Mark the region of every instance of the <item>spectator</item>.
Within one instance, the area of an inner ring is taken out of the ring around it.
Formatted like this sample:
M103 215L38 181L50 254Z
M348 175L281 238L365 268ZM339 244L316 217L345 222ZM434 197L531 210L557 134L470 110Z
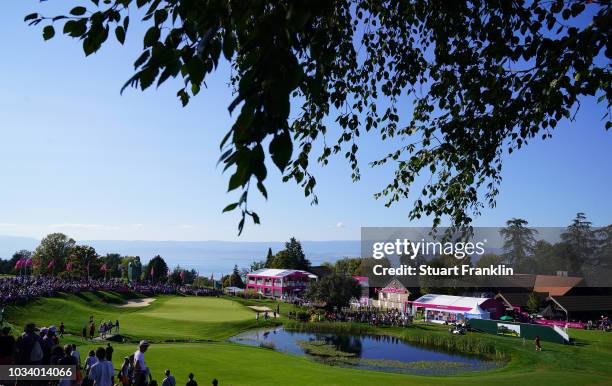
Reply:
M93 365L95 365L97 362L98 361L93 350L90 350L88 356L86 360L85 367L86 375L88 375Z
M126 356L122 365L119 372L119 376L120 380L123 385L123 386L127 386L130 384L131 374L131 367L130 358Z
M149 345L148 341L142 340L139 344L139 348L134 354L134 382L136 386L142 386L146 385L147 376L149 375L149 370L146 365L145 358L145 353L148 349Z
M212 381L212 386L218 386L218 381L215 377Z
M59 331L59 336L62 337L63 337L65 330L65 326L63 320L60 324Z
M77 360L77 364L79 367L81 366L81 362L80 353L77 349L77 348L76 344L72 344L72 356Z
M24 333L17 339L16 346L16 363L25 365L32 364L34 365L41 364L43 358L42 343L41 339L36 333L36 328L34 323L28 323L24 328Z
M63 353L63 357L60 358L57 363L58 365L67 366L77 366L78 362L76 358L72 355L73 351L72 345L69 344L64 346ZM61 379L58 386L71 386L73 382L69 379Z
M8 365L13 364L13 357L15 350L16 342L13 336L9 335L10 331L10 327L3 327L0 334L0 365Z
M193 379L195 374L191 373L188 376L189 380L186 384L186 386L197 386L197 382Z
M106 360L106 355L104 347L99 347L95 353L97 359L97 363L92 366L88 376L93 382L93 386L114 386L114 369L112 363Z
M110 343L107 343L107 346L105 351L106 353L106 360L112 362L112 357L114 350Z
M176 382L174 377L171 375L170 370L166 369L164 375L165 373L165 377L163 381L162 382L162 386L176 386Z

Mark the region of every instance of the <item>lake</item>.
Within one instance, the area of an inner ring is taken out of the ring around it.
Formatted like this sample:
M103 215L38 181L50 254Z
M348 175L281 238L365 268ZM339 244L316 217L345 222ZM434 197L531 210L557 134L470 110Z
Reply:
M412 345L394 337L382 336L373 336L339 335L328 333L316 333L287 331L281 327L269 329L250 331L231 337L230 341L237 343L268 348L278 351L295 355L307 356L313 359L327 364L381 371L385 371L427 375L446 375L469 371L479 371L496 368L499 364L477 356L452 353Z

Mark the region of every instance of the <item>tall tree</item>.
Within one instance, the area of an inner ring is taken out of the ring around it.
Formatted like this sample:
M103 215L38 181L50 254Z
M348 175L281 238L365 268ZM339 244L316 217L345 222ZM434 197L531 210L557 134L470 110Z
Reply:
M272 257L269 261L266 261L266 267L270 268L289 269L306 270L310 269L310 262L305 256L300 242L296 239L293 236L289 241L285 243L285 248L274 255Z
M43 238L38 246L35 250L32 258L33 262L34 272L41 274L54 274L63 271L65 266L66 260L70 254L75 245L75 240L61 233L52 233Z
M143 48L135 62L135 74L123 85L146 89L176 76L184 79L176 95L185 106L224 59L234 68L229 79L235 90L235 99L227 106L236 119L221 144L224 169L234 170L228 182L228 191L243 190L240 199L223 210L240 210L239 233L249 215L256 224L260 217L247 206L249 187L254 186L267 198L264 182L268 175L266 157L280 169L283 181L294 180L316 204L315 181L310 160L315 158L325 166L334 154L344 154L351 167L353 180L361 178L358 159L359 137L372 129L397 148L371 165L392 164L396 167L390 182L376 197L387 197L387 205L418 194L408 216L413 220L429 214L436 226L446 216L454 226L468 225L484 205L494 206L501 180L502 160L537 137L550 138L560 120L572 120L583 96L597 96L606 130L610 128L611 74L609 70L610 7L607 1L483 1L385 0L295 1L283 0L206 2L187 0L96 0L86 7L79 0L65 1L69 15L26 15L25 22L42 26L43 39L54 38L57 27L66 35L80 40L86 56L98 51L112 33L122 45L137 8L143 8ZM416 176L431 173L422 187ZM410 111L410 116L400 116L400 111Z
M164 259L160 255L156 255L153 259L151 259L144 270L143 274L143 280L152 282L153 283L166 282L167 280L169 269Z
M265 266L268 268L271 268L272 264L273 266L274 255L271 248L269 248L267 254L265 262Z
M105 264L107 268L107 272L109 277L118 278L122 276L122 262L123 258L120 254L116 253L109 253L102 257L102 264Z
M533 254L534 248L536 242L535 235L537 235L537 230L527 227L528 223L526 220L518 218L514 218L506 222L506 227L500 230L500 234L504 240L503 246L505 253L506 261L514 266L518 271L528 269L529 265L527 261L529 257Z
M76 245L71 251L65 269L72 272L72 276L80 276L87 279L105 276L105 273L101 269L102 263L96 251L93 247L85 245Z
M245 287L242 277L237 265L234 265L233 271L232 272L229 278L229 282L230 286L241 288Z
M596 250L597 244L595 234L592 228L592 223L588 221L585 214L581 212L576 215L572 222L561 235L561 239L569 250L568 261L568 267L572 274L576 274L580 273L584 264L589 262Z
M351 299L360 297L361 293L361 288L358 282L350 276L334 273L322 278L311 284L306 293L306 298L316 304L324 305L328 309L340 308L348 306Z

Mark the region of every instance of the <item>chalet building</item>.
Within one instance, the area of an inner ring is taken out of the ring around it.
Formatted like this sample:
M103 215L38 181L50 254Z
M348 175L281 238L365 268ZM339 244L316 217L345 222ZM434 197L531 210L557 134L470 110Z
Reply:
M309 286L311 282L317 280L317 276L309 272L299 270L283 269L270 269L264 268L251 273L247 274L247 278L246 291L254 291L264 296L278 299L289 300L297 298L302 298L305 291Z
M378 290L378 298L371 301L371 305L383 310L388 310L395 309L403 312L407 312L407 306L410 293L408 289L396 278L392 278L386 286Z

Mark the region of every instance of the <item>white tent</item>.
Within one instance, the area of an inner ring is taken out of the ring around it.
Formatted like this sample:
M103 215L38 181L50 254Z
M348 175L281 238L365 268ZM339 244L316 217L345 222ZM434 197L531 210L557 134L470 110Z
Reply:
M465 313L465 317L467 318L476 319L490 319L490 312L484 310L479 306L477 305L476 307L469 311Z

